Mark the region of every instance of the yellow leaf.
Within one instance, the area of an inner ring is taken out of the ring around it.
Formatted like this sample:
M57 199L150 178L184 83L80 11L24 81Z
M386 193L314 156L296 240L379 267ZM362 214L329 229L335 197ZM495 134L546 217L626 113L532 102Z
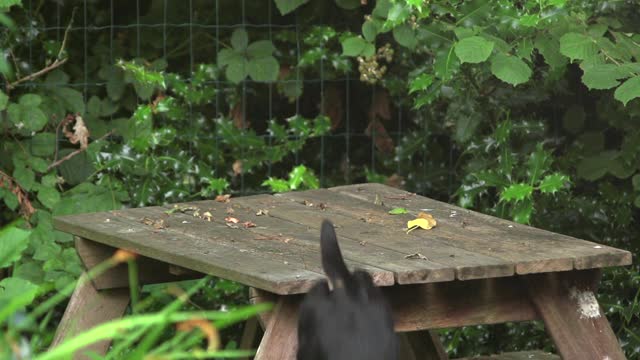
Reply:
M408 228L407 233L418 228L421 228L427 230L431 229L436 226L436 221L431 215L422 213L420 213L428 216L423 217L419 217L413 220L407 222L407 226Z

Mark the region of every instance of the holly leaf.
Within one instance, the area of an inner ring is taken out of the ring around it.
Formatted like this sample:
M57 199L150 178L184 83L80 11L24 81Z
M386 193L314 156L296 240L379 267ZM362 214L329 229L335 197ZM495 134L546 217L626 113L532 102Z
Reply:
M392 215L407 214L408 212L408 211L406 208L398 207L392 209L391 210L387 212Z
M546 176L543 178L538 187L541 193L550 193L552 194L562 189L565 184L569 182L569 177L561 173L555 173Z
M530 198L523 201L521 201L515 204L512 210L512 216L514 221L518 223L524 224L528 224L530 221L531 215L533 211L533 203Z
M515 86L527 82L532 75L532 71L524 61L514 56L508 56L499 52L492 58L491 71L498 79Z
M595 41L591 38L585 35L573 32L565 34L560 38L560 53L568 57L572 61L577 59L584 60L594 56L597 52Z
M552 161L551 154L543 149L542 145L538 144L535 151L530 155L528 162L528 174L530 178L530 183L533 184L537 182L539 178L550 166Z
M455 54L462 63L480 63L486 61L492 53L494 46L494 42L485 39L479 36L472 36L460 40L455 46Z
M625 81L622 85L618 87L614 93L614 98L622 102L626 106L628 102L635 98L640 97L640 76L635 76Z
M413 93L417 91L421 91L425 90L432 84L433 80L433 76L429 74L422 73L416 77L411 80L409 94Z
M285 192L290 190L289 188L289 184L286 180L269 177L267 180L263 181L262 186L267 186L274 192Z
M0 230L0 269L10 266L11 264L20 259L21 254L28 246L28 238L31 233L30 231L21 229L12 224L9 224Z
M518 202L530 197L533 191L533 187L531 185L522 183L513 184L506 188L500 195L500 200L505 201Z

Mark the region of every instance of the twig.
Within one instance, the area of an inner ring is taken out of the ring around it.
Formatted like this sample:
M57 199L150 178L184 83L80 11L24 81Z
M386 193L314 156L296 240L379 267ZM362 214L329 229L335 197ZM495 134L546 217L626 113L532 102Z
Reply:
M42 69L36 72L26 76L18 79L11 83L7 83L6 88L7 92L13 89L18 85L24 82L32 80L45 74L61 66L67 62L68 58L60 59L65 49L68 37L75 15L77 8L74 8L71 19L65 31L64 37L59 51L57 56L54 62Z
M74 120L74 116L69 114L57 125L56 130L56 140L58 136L59 135L60 127L65 126L70 122ZM54 158L54 162L57 161L58 153L58 141L56 141L55 146Z
M48 166L47 171L48 171L58 166L62 163L72 158L86 150L88 148L80 148L68 154L64 157L54 162ZM94 141L94 142L99 141L100 141L111 135L114 131L115 130L110 131Z
M384 198L389 199L402 200L406 200L415 195L417 195L414 193L408 193L408 194L400 196L384 196Z

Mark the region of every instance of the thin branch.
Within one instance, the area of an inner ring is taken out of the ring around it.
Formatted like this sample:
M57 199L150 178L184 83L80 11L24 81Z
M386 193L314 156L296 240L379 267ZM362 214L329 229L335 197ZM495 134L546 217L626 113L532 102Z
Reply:
M30 81L43 75L61 66L67 62L68 58L60 59L65 49L67 42L68 37L75 15L77 8L74 8L71 19L65 31L64 37L59 51L57 56L54 62L42 69L36 72L21 78L20 78L13 82L6 85L7 92L13 89L18 85L26 81Z
M54 168L58 166L64 162L68 160L85 151L88 148L80 148L68 154L64 157L54 162L48 166L47 171L49 171ZM113 134L114 130L110 131L94 141L94 142L99 141L100 141Z
M25 77L19 79L6 85L7 91L11 90L21 83L32 80L49 72L59 67L67 62L68 58L63 59L54 61L51 65L44 68L37 72L31 74Z

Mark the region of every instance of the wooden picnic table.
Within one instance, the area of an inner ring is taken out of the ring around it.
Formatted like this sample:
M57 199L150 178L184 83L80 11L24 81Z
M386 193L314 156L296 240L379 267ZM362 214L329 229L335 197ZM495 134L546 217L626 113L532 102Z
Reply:
M334 222L344 257L349 266L370 272L376 284L383 288L393 308L396 329L401 335L403 359L447 359L442 347L432 329L542 319L562 359L625 359L616 337L594 295L602 267L629 265L632 259L629 252L503 220L380 184L360 184L317 190L233 198L228 202L208 201L56 217L54 221L56 229L76 235L77 249L86 267L90 267L110 256L117 247L142 255L139 261L141 283L151 283L179 279L186 269L239 282L251 287L253 301L272 301L277 305L271 312L260 317L265 330L255 359L295 359L297 308L305 292L317 281L323 278L319 248L319 228L324 217ZM121 266L106 273L74 293L54 343L69 334L122 315L129 301L126 268ZM430 230L405 231L407 221L415 218L419 212L429 213L437 220L437 226ZM248 326L245 335L247 346L257 334L255 330ZM388 210L397 207L407 208L408 214L390 215ZM107 344L102 343L92 350L105 351Z

